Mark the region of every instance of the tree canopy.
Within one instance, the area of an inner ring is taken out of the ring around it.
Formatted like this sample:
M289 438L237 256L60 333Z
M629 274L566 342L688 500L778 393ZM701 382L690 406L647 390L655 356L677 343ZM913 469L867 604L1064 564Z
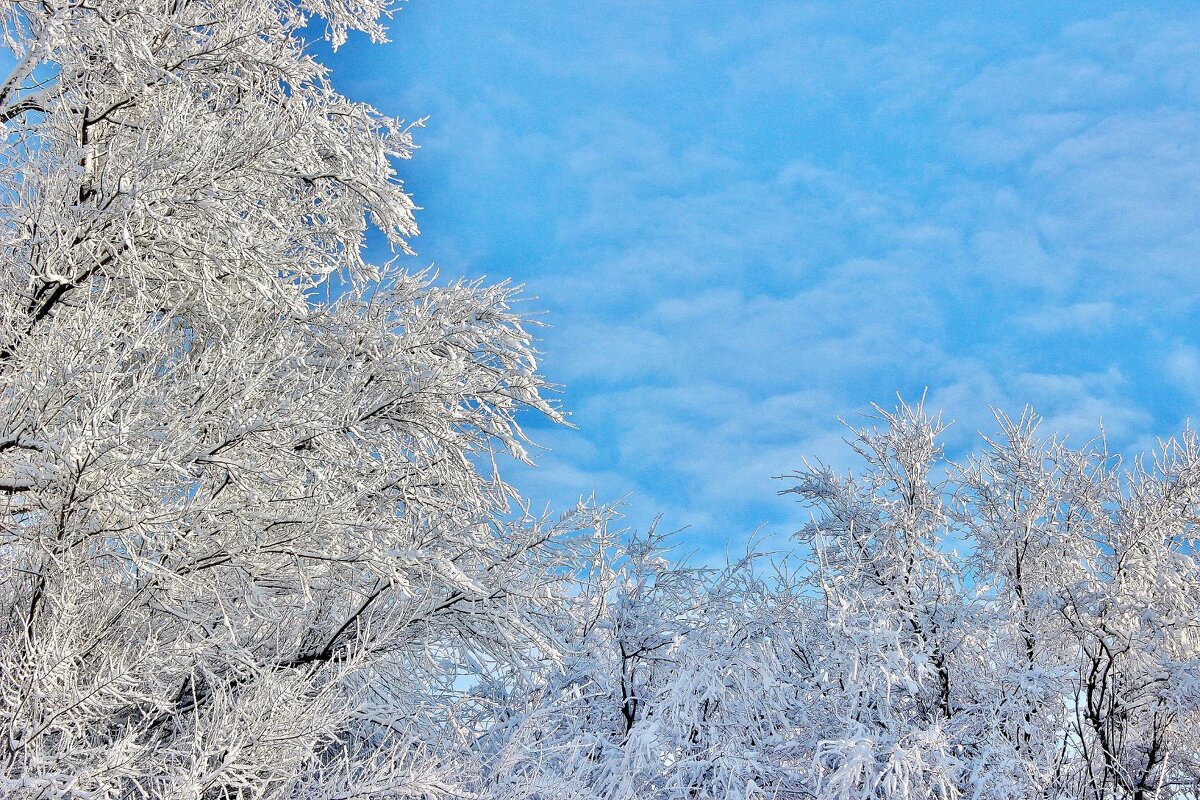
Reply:
M336 47L354 30L380 40L385 3L274 0L23 0L3 3L5 40L16 64L0 88L4 143L0 198L0 793L13 798L475 798L479 800L629 798L1193 798L1200 789L1200 568L1195 541L1200 482L1200 442L1190 431L1144 464L1123 467L1098 441L1077 449L1039 433L1037 417L1005 418L966 463L949 463L937 443L942 424L921 406L903 405L850 436L862 469L844 476L813 464L788 477L792 494L814 510L791 558L753 552L719 570L685 565L673 557L668 536L616 531L612 508L585 502L557 517L538 514L500 477L501 454L526 460L522 413L560 421L510 285L440 279L362 257L370 226L403 253L418 227L395 163L413 154L412 127L339 95L301 37L322 28Z

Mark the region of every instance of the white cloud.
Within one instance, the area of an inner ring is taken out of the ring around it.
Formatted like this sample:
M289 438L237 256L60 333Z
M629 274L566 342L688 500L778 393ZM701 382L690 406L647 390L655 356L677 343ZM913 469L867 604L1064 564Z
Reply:
M1057 334L1061 335L1080 334L1094 334L1110 328L1118 322L1119 309L1112 301L1082 301L1065 305L1057 306L1051 305L1017 316L1014 321L1021 327L1040 334Z
M1190 344L1175 344L1200 288L1200 16L1142 11L1056 27L959 8L946 20L922 19L910 5L884 5L858 17L827 4L768 3L726 7L516 4L479 23L460 6L456 24L477 26L465 40L496 43L491 55L467 52L445 62L446 76L410 86L395 107L433 115L419 178L445 169L436 190L412 184L431 211L421 251L448 269L518 275L549 311L545 363L551 379L568 383L566 400L580 431L536 431L551 447L537 473L520 472L525 491L560 498L595 489L604 497L637 491L630 518L645 521L655 510L714 535L767 520L786 528L802 513L773 497L772 475L794 468L805 454L848 465L837 418L929 389L929 403L959 422L946 435L951 451L970 447L976 430L992 430L990 406L1016 413L1029 402L1074 439L1088 438L1102 418L1111 441L1127 448L1176 425L1157 385L1194 398L1200 390L1200 358Z
M1177 344L1166 356L1164 366L1168 377L1177 389L1185 393L1194 399L1200 399L1200 350L1196 346L1185 344Z

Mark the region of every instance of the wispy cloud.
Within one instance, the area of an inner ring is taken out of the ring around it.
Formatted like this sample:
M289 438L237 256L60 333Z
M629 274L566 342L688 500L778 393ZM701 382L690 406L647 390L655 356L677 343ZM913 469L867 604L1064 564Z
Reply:
M547 446L540 470L515 473L528 493L564 502L593 489L610 498L632 491L631 516L640 525L658 510L712 542L740 538L762 521L785 533L803 512L773 498L772 475L788 471L806 454L846 465L837 419L922 392L959 422L948 435L950 448L968 447L975 429L991 429L991 407L1017 412L1030 402L1073 439L1088 438L1102 418L1111 445L1132 449L1179 427L1196 403L1200 230L1200 12L1186 7L1128 11L1059 3L1027 14L1001 9L913 9L910 4L609 5L517 3L415 2L400 16L393 49L347 55L334 77L394 114L433 117L407 175L425 211L419 251L446 271L518 277L548 312L543 348L549 377L563 383L578 431L533 426Z

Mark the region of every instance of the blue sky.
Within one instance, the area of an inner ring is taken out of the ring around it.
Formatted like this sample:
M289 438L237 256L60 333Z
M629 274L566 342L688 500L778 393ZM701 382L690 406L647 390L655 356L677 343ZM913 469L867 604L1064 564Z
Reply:
M542 311L544 366L577 430L530 421L539 468L510 473L527 496L561 506L593 491L603 500L628 495L629 522L641 526L659 512L669 527L690 526L689 544L708 553L739 544L762 524L770 541L783 541L807 516L771 477L795 469L804 455L848 467L838 416L853 421L871 405L921 395L956 422L945 442L954 455L971 446L977 430L992 430L991 406L1016 412L1029 402L1058 430L1082 442L1103 422L1111 446L1132 453L1180 430L1200 402L1200 11L1196 4L1028 3L574 2L412 0L391 24L393 44L372 47L357 39L330 59L338 88L397 117L430 119L402 176L423 211L414 267L433 263L446 275L510 277L526 285L528 311Z

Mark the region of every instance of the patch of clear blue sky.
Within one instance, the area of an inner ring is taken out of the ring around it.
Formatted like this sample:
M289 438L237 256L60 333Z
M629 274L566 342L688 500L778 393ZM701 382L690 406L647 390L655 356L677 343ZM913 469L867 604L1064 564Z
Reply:
M544 311L544 367L579 429L567 430L529 420L540 468L511 473L528 496L561 505L593 490L604 500L629 494L629 518L640 527L660 511L669 526L690 525L695 547L718 550L762 525L779 542L807 516L771 480L809 456L843 468L850 464L837 421L928 389L929 403L957 422L945 440L952 455L970 449L976 430L991 430L990 406L1016 413L1028 402L1049 418L1045 426L1083 440L1102 418L1112 447L1134 453L1181 429L1200 399L1200 7L1190 3L969 3L629 2L412 0L391 24L393 43L372 48L359 39L329 59L338 88L399 118L431 117L402 176L423 211L413 267L435 263L444 276L511 277L527 286L528 310Z

